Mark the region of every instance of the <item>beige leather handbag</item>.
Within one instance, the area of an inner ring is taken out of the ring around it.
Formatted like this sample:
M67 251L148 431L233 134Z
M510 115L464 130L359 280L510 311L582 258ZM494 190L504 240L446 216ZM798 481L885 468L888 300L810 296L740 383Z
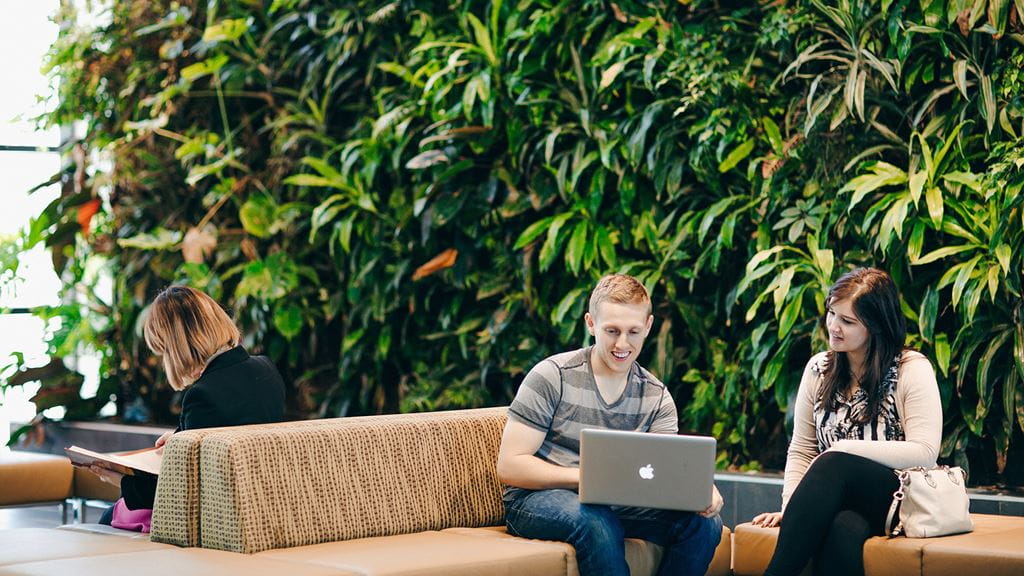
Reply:
M895 470L900 484L893 496L885 527L891 537L903 535L913 538L935 537L973 531L974 526L969 514L969 498L966 491L966 473L959 467L939 466L930 468L917 467ZM892 522L899 507L899 523L892 528Z

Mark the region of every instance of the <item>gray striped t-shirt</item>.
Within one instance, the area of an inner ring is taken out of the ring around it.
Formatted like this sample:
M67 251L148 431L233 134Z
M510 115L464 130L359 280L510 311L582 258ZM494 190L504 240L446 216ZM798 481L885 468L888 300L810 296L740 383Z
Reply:
M623 395L609 405L600 394L590 363L591 347L552 356L539 363L527 374L509 409L509 417L547 434L536 456L548 462L565 467L579 467L579 432L585 428L593 428L675 434L678 430L678 419L675 405L665 385L637 363L633 363ZM518 492L518 488L506 487L504 499L509 500Z

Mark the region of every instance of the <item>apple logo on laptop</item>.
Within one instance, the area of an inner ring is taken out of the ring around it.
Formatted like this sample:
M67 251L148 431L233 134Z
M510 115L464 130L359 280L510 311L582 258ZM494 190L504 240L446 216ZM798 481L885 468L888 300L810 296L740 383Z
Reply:
M652 465L648 464L639 468L639 474L642 479L649 480L654 478L654 470Z

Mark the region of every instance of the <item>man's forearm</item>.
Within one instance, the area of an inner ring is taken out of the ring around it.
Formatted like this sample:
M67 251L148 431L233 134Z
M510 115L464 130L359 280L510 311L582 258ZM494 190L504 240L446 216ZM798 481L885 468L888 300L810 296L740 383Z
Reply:
M498 462L498 476L503 483L515 487L534 490L559 488L573 490L577 490L579 483L579 472L578 468L565 467L552 464L532 455L520 455L511 457Z

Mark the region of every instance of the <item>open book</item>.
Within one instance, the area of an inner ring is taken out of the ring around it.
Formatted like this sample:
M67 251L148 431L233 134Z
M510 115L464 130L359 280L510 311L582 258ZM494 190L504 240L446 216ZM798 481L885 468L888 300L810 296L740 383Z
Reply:
M73 465L87 467L93 465L109 469L122 474L131 475L141 472L159 476L162 458L162 449L153 447L130 452L114 453L99 453L75 446L64 448Z

